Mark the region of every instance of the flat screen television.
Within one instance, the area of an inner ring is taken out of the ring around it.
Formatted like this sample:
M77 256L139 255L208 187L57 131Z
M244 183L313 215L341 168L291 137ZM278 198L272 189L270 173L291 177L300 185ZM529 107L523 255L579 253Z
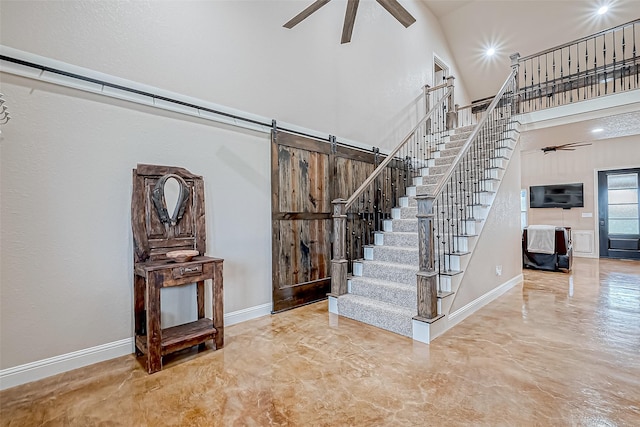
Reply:
M560 208L569 209L573 207L584 207L583 183L574 183L572 184L546 185L536 186L530 186L530 208Z

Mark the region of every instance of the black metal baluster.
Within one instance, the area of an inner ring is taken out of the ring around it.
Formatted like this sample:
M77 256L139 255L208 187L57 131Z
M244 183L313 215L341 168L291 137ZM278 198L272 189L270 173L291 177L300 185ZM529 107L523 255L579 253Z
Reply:
M622 60L623 66L621 76L621 85L624 91L624 78L626 74L626 71L627 67L625 67L626 63L626 46L625 33L626 27L623 27L622 32ZM627 90L631 90L630 82L630 78L627 85Z
M443 237L441 229L442 215L443 215L442 208L442 193L434 202L435 219L434 226L437 230L434 230L435 243L434 248L434 260L437 264L436 268L440 276L442 273L442 267L440 261L440 253L442 249L442 241Z
M638 79L639 81L638 72L638 63L636 60L636 24L633 24L633 63L635 64L636 68L636 85L635 87L637 90L638 86Z
M556 60L555 58L556 56L554 51L552 54L552 67L553 77L551 89L552 90L551 94L552 100L551 99L553 105L555 105L556 101L555 97L556 95Z
M545 54L545 90L548 90L549 85L548 84L548 76L549 78L548 71L548 54ZM546 106L549 107L549 99L546 95L546 92L545 94L546 102Z
M580 56L579 49L580 45L579 42L576 46L577 69L576 81L577 83L576 88L577 86L577 91L576 95L578 100L580 99L580 88L581 84L580 77Z
M561 59L561 68L560 72L561 84L561 89L563 93L563 104L566 103L566 98L567 88L566 88L564 83L563 62L563 52L561 49L560 53ZM568 58L569 64L569 76L570 74L570 63L571 59L570 58L570 46L569 48L569 60Z
M534 111L535 104L534 93L534 76L533 59L530 60L531 72L531 83L529 91L530 92L530 96L529 111Z
M587 96L587 85L586 87L587 82L586 80L588 76L589 70L589 62L588 45L588 41L585 41L585 88L583 92L584 98L585 100Z

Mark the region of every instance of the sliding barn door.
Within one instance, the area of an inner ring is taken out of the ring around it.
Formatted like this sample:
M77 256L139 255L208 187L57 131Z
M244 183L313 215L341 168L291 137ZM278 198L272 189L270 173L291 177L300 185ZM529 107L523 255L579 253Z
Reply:
M325 298L330 289L331 236L332 230L331 201L337 198L348 198L374 169L376 161L374 153L341 146L333 146L329 143L283 132L273 132L272 137L272 270L273 312L289 309ZM355 206L365 205L359 213L350 215L349 232L357 233L354 248L348 247L355 258L362 257L362 247L372 241L373 231L364 229L373 224L371 215L366 213L375 210L375 195L371 194L365 201L358 201ZM360 233L371 237L360 238Z
M331 232L332 225L331 214L332 191L330 189L330 176L333 161L330 144L282 132L273 132L272 137L272 227L273 311L276 312L298 306L324 298L330 290Z

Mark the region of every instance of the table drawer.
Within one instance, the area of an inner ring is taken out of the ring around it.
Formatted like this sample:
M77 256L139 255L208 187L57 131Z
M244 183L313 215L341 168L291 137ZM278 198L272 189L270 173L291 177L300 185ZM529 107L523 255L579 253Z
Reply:
M198 265L193 265L176 267L172 269L172 279L180 279L184 277L189 277L203 274L203 264L196 264Z
M186 265L171 266L163 270L153 272L157 276L154 281L162 287L181 286L187 284L208 280L213 278L213 263L190 263Z

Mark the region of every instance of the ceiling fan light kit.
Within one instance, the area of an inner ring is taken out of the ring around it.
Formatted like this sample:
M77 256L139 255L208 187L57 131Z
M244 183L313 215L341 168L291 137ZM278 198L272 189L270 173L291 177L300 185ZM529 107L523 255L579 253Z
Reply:
M397 0L376 0L379 4L406 28L417 21ZM348 0L343 27L341 40L341 44L348 43L351 41L359 0ZM286 28L291 29L326 4L331 0L317 0L282 26Z

